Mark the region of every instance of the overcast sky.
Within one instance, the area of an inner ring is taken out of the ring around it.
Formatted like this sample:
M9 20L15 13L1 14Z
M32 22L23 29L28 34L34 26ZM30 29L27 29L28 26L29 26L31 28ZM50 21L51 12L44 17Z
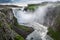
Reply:
M39 3L47 1L53 2L60 1L60 0L22 0L22 4L23 2L30 3Z
M55 2L56 1L60 1L60 0L0 0L1 3L6 2L15 2L19 3L17 2L22 3L39 3L47 1Z

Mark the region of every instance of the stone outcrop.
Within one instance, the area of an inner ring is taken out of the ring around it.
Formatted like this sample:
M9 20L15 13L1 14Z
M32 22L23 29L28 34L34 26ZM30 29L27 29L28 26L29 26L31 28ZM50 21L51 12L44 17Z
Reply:
M26 38L27 35L33 31L31 28L28 28L32 30L29 32L25 32L27 31L20 29L22 28L17 28L19 27L15 26L14 22L15 23L14 15L13 14L12 9L8 9L7 8L3 9L0 9L0 40L16 40L14 39L17 34L21 35L23 38ZM21 26L20 25L20 27L21 27Z

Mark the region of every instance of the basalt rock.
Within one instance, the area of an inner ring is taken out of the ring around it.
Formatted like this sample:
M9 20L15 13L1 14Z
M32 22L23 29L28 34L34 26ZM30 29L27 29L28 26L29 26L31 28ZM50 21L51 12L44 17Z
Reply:
M60 6L57 6L53 8L48 8L48 11L45 17L45 20L44 25L51 27L52 27L52 29L56 31L56 30L59 31L60 31L60 17L59 19L60 15Z
M17 34L21 35L23 38L26 38L27 35L33 31L33 29L32 28L28 28L31 29L31 31L27 32L24 30L20 28L18 28L17 25L16 27L14 23L15 23L14 15L13 14L12 9L8 9L7 8L3 9L0 9L0 40L16 40L14 39ZM21 26L20 25L20 27L21 27ZM18 32L18 30L19 30L19 31Z

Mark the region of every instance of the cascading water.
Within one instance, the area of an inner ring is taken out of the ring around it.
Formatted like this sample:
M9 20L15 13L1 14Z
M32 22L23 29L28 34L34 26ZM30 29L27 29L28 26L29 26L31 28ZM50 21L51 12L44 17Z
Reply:
M49 4L49 3L45 5L41 6L38 7L34 12L27 12L27 11L24 11L24 9L25 7L23 7L19 9L14 9L12 8L13 9L14 15L16 17L18 22L20 25L25 25L25 26L32 27L34 30L31 34L27 35L27 37L26 40L54 40L53 39L47 35L47 32L48 32L48 27L47 27L42 24L44 23L44 18L49 7L55 7L55 6L53 6L53 4ZM56 2L56 1L60 1L60 0L38 0L37 1L36 0L35 1L33 0L33 3L32 0L20 0L20 1L19 0L12 0L10 1L10 0L6 0L5 2L4 0L0 0L0 3L7 3L7 4L0 4L0 5L6 5L7 6L7 5L13 5L13 2L15 5L23 6L24 4L27 4L28 5L28 4L38 4L39 3L41 5L40 3L43 3L44 4L43 2L49 2L50 1L50 2ZM22 3L23 5L20 5L20 4L15 4L16 3L18 2L18 3ZM4 1L4 2L3 1ZM19 1L19 2L18 1ZM11 3L12 3L12 4ZM59 5L60 5L60 4Z
M28 35L26 39L29 40L46 40L46 37L45 39L47 32L48 32L47 27L44 26L38 23L37 23L33 22L35 23L30 23L30 27L31 26L36 30L33 32L29 35Z
M48 27L44 26L43 27L44 17L45 16L49 6L50 8L52 5L53 4L48 4L44 6L39 6L34 12L30 12L24 11L23 7L21 10L17 9L18 10L13 9L14 15L16 17L19 24L24 25L30 27L32 27L34 30L32 33L27 36L26 40L54 40L50 38L48 39L47 35L48 29Z

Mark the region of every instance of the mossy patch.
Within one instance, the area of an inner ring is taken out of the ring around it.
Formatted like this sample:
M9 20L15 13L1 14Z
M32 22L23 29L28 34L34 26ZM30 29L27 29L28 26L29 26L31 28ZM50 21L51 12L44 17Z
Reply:
M50 36L55 40L60 40L60 32L58 31L53 31L53 29L51 28L47 29L49 30L48 35Z
M14 25L19 28L26 32L27 33L31 33L31 31L34 31L32 29L26 26L18 24L17 20L14 16ZM19 35L15 37L15 40L24 40L25 38L21 35Z
M38 5L32 4L31 5L27 5L29 6L25 8L30 11L35 11L38 7Z
M24 39L21 35L17 35L15 38L15 40L24 40Z

